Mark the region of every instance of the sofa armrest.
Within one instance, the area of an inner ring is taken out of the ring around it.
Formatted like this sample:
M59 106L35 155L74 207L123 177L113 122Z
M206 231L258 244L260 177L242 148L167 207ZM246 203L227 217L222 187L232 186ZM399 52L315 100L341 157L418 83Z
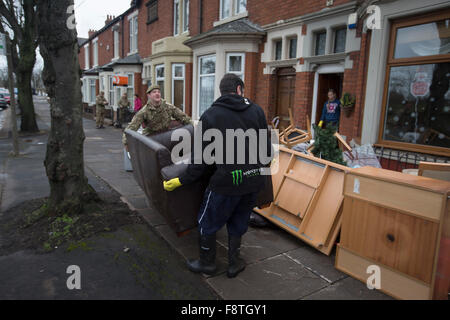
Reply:
M161 175L163 179L167 181L174 178L178 177L187 170L188 166L188 164L180 163L182 164L175 164L167 166L161 169Z

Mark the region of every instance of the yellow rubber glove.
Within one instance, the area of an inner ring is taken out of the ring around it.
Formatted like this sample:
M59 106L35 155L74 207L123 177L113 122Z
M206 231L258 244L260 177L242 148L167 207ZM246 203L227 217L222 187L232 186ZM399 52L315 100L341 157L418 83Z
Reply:
M320 121L318 126L319 126L321 129L323 125L323 121Z
M175 178L168 181L165 181L163 182L164 188L166 191L172 191L174 190L182 185L179 179L180 178Z

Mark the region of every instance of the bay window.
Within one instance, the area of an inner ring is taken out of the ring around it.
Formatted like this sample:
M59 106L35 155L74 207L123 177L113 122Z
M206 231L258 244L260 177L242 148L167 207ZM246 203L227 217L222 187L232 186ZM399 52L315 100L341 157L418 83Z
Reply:
M199 117L209 108L214 101L215 85L216 56L214 55L199 57L199 77L198 81L199 87L198 93L199 109Z
M244 80L244 74L245 58L245 54L243 53L229 53L227 54L226 67L226 72L229 73L233 73L237 75L243 80Z
M387 76L386 80L379 139L381 144L401 147L415 151L442 153L448 152L450 145L450 28L449 10L447 12L424 16L414 20L410 18L394 22L392 26L389 53L386 70Z
M164 93L165 75L165 70L164 65L158 65L155 67L156 79L156 84L160 86L161 97L164 98Z

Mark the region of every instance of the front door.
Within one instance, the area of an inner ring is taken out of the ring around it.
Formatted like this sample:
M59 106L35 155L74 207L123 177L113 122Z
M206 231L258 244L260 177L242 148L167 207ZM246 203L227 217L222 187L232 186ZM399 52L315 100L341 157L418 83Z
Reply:
M277 97L276 116L279 116L280 121L278 127L281 132L283 130L290 125L289 108L293 109L295 93L295 69L291 68L283 68L278 70L277 75Z
M316 120L317 125L320 121L324 104L328 99L328 90L333 88L336 92L337 99L341 98L342 91L343 77L343 73L332 73L330 74L319 74L319 78L317 95Z

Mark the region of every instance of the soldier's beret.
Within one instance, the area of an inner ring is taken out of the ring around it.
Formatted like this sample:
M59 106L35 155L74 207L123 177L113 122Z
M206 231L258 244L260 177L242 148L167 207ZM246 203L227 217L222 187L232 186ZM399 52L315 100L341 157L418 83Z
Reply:
M159 89L160 91L160 86L156 84L151 86L147 89L146 93L148 94L152 91L156 89Z

